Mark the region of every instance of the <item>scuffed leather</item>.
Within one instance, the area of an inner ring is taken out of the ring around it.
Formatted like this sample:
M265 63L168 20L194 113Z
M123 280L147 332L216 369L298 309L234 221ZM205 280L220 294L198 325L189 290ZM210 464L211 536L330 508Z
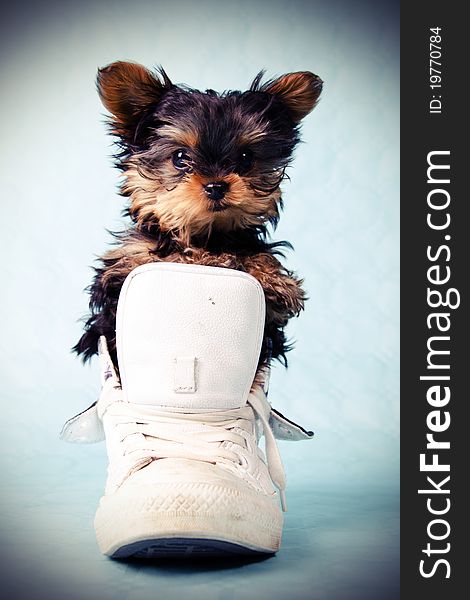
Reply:
M265 317L265 300L262 288L258 281L247 273L225 268L169 263L152 263L135 268L127 278L120 293L116 321L116 340L120 376L125 400L138 404L150 404L175 408L220 409L240 408L246 403L256 371L263 337ZM193 370L190 374L189 364Z

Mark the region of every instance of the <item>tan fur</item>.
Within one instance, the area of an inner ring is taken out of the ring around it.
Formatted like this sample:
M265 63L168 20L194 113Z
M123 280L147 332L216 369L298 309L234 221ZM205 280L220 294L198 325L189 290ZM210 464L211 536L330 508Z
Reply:
M153 176L135 163L130 162L125 175L126 179L122 190L131 197L131 210L138 223L157 221L163 231L178 232L180 238L189 243L191 236L208 233L215 227L220 230L231 230L264 223L270 218L278 214L278 204L281 194L279 189L268 196L257 196L249 186L245 179L234 173L217 179L227 182L230 187L223 201L224 211L216 212L211 209L211 204L202 186L212 180L195 174L187 174L177 186L167 189Z
M303 310L306 298L302 288L303 281L292 276L282 265L276 257L270 254L264 253L246 258L244 262L245 270L256 278L260 283L263 288L265 294L267 306L267 320L283 326L292 316L298 316L301 310Z
M189 129L182 130L174 126L168 124L160 127L159 130L159 135L171 139L181 146L191 148L196 148L198 141L198 136L196 131Z
M267 135L266 129L266 125L258 116L254 115L248 117L245 115L240 115L240 120L243 124L243 130L238 139L239 146L248 145L257 142Z
M98 71L98 84L99 94L104 106L108 109L113 116L113 132L119 135L126 133L129 120L134 118L146 107L155 102L160 98L163 86L159 79L147 69L140 64L121 61L117 61Z
M103 261L112 261L112 266L103 272L102 278L105 285L109 280L116 278L124 278L135 268L143 264L155 262L160 259L151 253L153 245L147 241L138 241L131 239L126 239L124 244L110 250L103 256Z
M269 93L279 96L289 108L294 119L297 123L301 120L315 107L322 88L322 82L320 78L310 72L294 72L280 77L269 85L266 89Z

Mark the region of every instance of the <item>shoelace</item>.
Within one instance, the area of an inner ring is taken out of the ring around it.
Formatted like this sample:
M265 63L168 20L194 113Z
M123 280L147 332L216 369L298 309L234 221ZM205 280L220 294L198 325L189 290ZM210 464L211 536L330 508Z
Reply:
M106 412L113 420L119 432L120 440L124 446L124 454L128 456L138 456L139 460L133 466L128 473L142 467L155 458L184 458L213 463L221 463L239 465L241 456L246 455L246 438L243 434L251 435L255 415L261 422L265 439L266 462L271 480L278 490L283 511L286 511L285 488L285 475L280 455L274 435L269 424L270 406L263 391L259 389L249 394L247 405L242 408L208 412L197 411L189 413L172 409L171 411L129 404L121 401L115 401L121 389L111 383L111 377L104 383L115 399L102 404L101 417ZM233 448L241 448L237 453ZM255 440L256 452L258 448Z

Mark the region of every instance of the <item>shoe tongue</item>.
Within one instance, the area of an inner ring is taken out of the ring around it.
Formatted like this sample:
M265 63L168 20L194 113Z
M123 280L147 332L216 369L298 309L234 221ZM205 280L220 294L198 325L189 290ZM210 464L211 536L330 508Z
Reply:
M257 280L248 274L230 269L170 263L152 263L133 270L126 279L119 298L116 322L116 339L120 374L125 400L132 403L191 409L223 409L238 408L245 405L256 372L263 335L265 315L265 302L263 290Z

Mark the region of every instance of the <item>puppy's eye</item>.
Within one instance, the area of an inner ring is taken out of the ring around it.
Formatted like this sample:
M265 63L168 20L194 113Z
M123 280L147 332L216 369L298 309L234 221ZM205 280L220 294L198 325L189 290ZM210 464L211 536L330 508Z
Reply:
M252 167L253 163L253 152L247 149L240 154L237 165L237 172L240 174L246 173Z
M172 153L172 161L175 168L182 171L187 171L191 170L191 158L187 152L183 149L179 149Z

